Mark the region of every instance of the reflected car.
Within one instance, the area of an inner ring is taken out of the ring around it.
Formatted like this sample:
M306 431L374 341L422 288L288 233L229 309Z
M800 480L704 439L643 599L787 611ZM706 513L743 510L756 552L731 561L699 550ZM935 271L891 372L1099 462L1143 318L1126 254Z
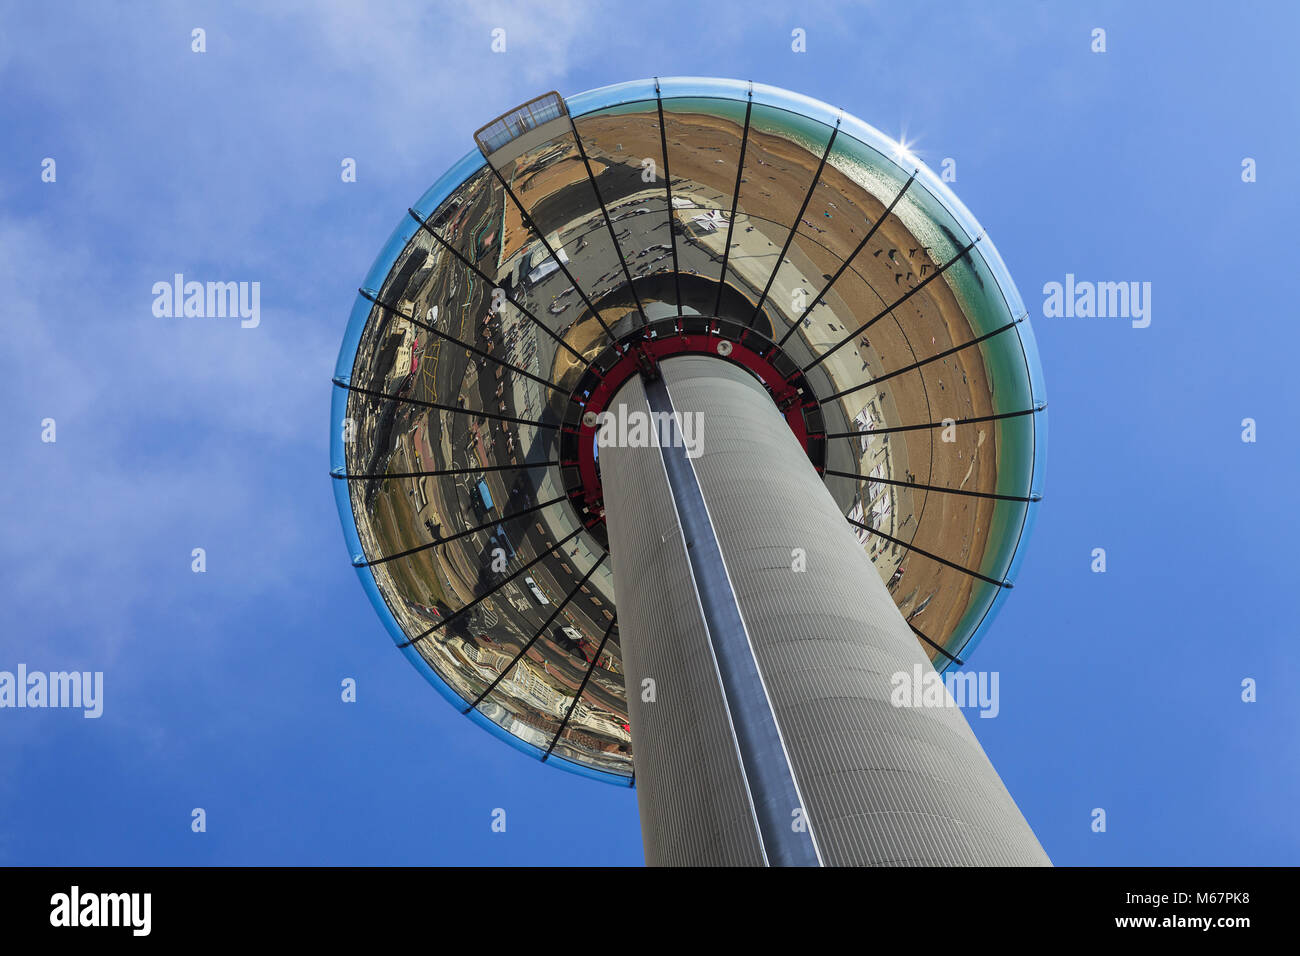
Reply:
M549 605L550 601L531 576L525 576L524 581L528 589L536 600L541 605Z

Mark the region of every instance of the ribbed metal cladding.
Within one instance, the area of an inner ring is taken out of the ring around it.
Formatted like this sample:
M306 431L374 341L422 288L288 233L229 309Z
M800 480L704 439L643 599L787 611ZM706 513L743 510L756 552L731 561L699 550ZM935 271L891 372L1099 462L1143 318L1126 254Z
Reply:
M830 865L1051 865L957 707L892 707L892 675L933 669L836 505L769 397L747 372L711 357L685 356L666 360L659 367L676 411L701 415L703 454L692 463L823 859ZM625 657L642 825L648 862L702 864L738 861L736 854L757 853L741 774L666 481L656 449L601 449L601 465L616 582L621 636ZM653 706L639 702L640 679L653 674L660 690ZM633 381L618 396L632 407L645 409L644 391ZM803 549L806 571L793 570L795 548Z
M763 865L764 859L731 728L659 449L651 447L601 447L600 460L617 602L645 856L649 865ZM609 408L649 414L641 380L633 378L621 389Z
M894 707L890 701L893 674L934 670L845 519L766 392L747 372L715 358L687 356L664 361L661 371L676 411L702 415L702 454L693 463L823 856L830 865L1051 865L961 713L956 707ZM792 571L796 547L806 555L806 571Z

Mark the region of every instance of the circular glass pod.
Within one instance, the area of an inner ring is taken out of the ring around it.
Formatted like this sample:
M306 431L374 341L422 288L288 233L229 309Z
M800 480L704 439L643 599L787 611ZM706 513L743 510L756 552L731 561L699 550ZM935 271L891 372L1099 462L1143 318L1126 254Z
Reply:
M345 537L364 587L397 644L434 686L471 718L529 754L586 775L631 785L632 749L621 664L615 582L605 531L596 433L603 404L630 375L663 357L700 351L745 368L770 393L937 669L963 662L1010 588L1042 484L1046 407L1036 347L1023 303L989 238L940 179L878 130L824 103L758 84L695 77L630 82L567 98L547 93L492 121L475 135L476 147L433 185L400 222L363 283L340 350L332 409L331 472Z

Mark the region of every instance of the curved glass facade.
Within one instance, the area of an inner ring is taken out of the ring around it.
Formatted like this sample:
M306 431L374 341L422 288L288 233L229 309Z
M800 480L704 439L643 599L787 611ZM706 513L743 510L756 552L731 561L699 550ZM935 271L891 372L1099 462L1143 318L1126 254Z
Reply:
M630 785L632 753L618 642L616 587L598 513L571 495L578 469L564 435L578 435L592 376L653 323L702 324L706 335L765 343L798 370L816 398L815 420L825 433L825 482L937 669L952 666L972 650L1013 581L1044 478L1045 400L1037 349L1022 301L999 254L973 217L937 176L872 127L821 102L763 85L702 77L623 83L563 99L567 116L535 107L523 122L508 114L485 127L486 156L474 149L440 178L399 223L363 282L340 349L331 414L331 471L347 547L367 593L404 654L455 706L526 753L592 777Z

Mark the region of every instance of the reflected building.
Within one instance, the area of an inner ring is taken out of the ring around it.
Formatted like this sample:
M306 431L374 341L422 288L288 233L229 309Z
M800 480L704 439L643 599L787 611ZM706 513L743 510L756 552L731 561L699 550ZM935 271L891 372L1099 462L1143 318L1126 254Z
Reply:
M345 535L362 582L398 646L441 693L484 728L533 756L586 776L637 788L648 861L675 864L1045 864L1047 859L957 708L894 706L895 675L960 667L1011 587L1042 482L1045 409L1038 357L1023 304L994 246L950 190L902 148L862 122L822 103L759 84L691 78L627 83L565 99L551 92L505 114L476 133L476 146L409 210L366 277L348 326L334 379L332 473ZM651 440L597 440L609 418L653 423Z

